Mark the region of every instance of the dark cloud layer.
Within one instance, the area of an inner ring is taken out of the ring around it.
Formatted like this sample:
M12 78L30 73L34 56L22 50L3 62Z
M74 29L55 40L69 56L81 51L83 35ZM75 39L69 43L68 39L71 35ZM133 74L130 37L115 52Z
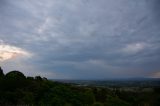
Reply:
M0 40L4 43L24 49L33 54L32 58L28 58L24 60L16 60L1 62L1 64L10 69L17 67L26 73L32 75L36 73L52 78L90 79L99 78L135 77L159 77L160 72L160 45L160 38L159 7L160 3L159 0L135 0L133 1L125 0L66 0L26 0L2 0L0 3ZM30 66L29 71L26 69ZM17 62L20 62L18 67Z

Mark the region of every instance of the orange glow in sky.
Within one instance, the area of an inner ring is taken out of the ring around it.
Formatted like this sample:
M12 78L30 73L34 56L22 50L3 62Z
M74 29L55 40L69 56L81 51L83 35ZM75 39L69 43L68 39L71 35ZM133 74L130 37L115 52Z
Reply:
M10 59L15 58L19 56L30 56L30 53L29 53L22 49L17 47L3 44L1 44L0 47L0 61L4 61Z

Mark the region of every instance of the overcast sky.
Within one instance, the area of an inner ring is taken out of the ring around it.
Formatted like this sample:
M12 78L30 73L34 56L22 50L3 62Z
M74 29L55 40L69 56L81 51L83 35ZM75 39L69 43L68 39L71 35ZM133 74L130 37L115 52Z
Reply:
M96 79L117 78L140 77L160 77L160 0L0 0L0 64L4 70L5 73L12 70L19 70L26 74L31 76L40 75L48 78L59 79Z

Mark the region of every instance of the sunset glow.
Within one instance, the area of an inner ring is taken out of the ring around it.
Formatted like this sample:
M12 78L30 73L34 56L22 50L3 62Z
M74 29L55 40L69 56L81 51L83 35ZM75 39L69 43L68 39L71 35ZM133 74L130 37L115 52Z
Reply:
M24 50L20 48L8 45L3 45L5 44L1 45L0 46L0 61L4 61L10 59L15 58L19 56L28 56L26 57L30 56L30 54Z

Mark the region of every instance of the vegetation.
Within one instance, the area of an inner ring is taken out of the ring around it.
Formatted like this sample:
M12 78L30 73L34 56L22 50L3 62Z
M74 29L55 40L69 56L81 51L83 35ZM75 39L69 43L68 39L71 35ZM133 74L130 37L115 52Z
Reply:
M123 91L116 89L113 90L105 88L97 87L83 87L77 86L70 84L66 84L48 80L39 76L33 77L27 77L22 73L18 71L12 71L8 73L4 76L3 71L0 67L0 106L13 106L17 106L15 105L24 106L76 106L160 106L160 92L159 88L153 88L153 91L145 92L139 92Z

